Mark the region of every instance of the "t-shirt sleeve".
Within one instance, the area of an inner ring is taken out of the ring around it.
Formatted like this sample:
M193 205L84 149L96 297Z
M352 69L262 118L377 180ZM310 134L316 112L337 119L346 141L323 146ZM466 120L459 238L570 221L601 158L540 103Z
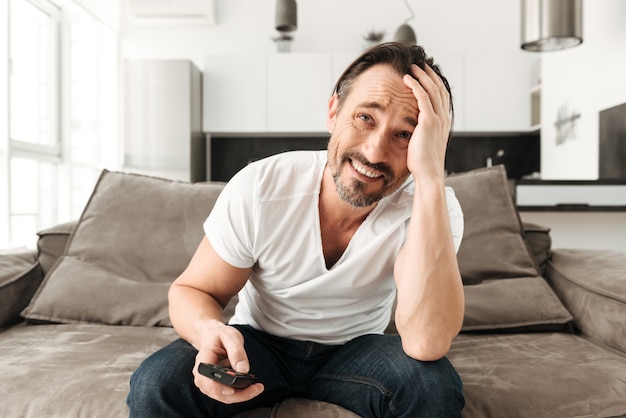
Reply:
M458 254L462 239L464 230L464 218L460 203L459 203L453 190L451 187L446 187L446 199L451 229L455 250Z
M243 268L251 267L255 262L253 250L255 237L254 212L256 196L256 168L252 165L248 165L239 172L229 181L220 194L213 209L204 223L204 231L207 238L218 255L225 261L234 267Z

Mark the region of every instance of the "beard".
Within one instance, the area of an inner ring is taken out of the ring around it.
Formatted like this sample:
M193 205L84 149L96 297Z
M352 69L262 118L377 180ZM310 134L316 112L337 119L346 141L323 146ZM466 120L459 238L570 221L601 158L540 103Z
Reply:
M336 166L331 170L337 192L340 198L345 202L357 208L364 208L376 203L384 197L390 194L399 188L409 176L408 168L401 176L396 176L393 170L388 164L382 163L371 163L359 152L354 151L343 153ZM347 164L351 165L352 159L365 167L371 168L383 174L381 181L382 186L371 192L366 190L374 184L365 183L355 179L345 182L342 177L343 166Z

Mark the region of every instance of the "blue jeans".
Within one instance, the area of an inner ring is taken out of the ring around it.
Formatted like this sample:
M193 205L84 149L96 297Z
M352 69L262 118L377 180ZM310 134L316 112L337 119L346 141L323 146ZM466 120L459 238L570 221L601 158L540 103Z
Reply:
M324 401L339 405L363 417L460 417L464 402L461 379L446 358L431 362L421 362L407 356L402 349L399 336L386 335L363 335L343 345L326 345L277 337L249 327L237 325L243 335L252 373L262 378L265 389L259 396L247 402L231 405L222 404L201 393L194 384L192 372L197 351L185 341L179 339L148 357L133 374L127 402L130 409L130 417L226 417L243 411L273 404L290 397L298 397Z

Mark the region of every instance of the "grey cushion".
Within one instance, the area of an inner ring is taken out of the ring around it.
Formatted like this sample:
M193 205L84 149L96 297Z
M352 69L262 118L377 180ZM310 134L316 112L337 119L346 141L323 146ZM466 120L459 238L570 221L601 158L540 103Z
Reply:
M463 331L507 330L524 331L534 331L557 330L565 329L572 319L571 315L563 306L561 302L544 279L540 277L527 277L525 278L511 278L504 280L490 280L484 281L479 285L468 285L464 287L466 301Z
M522 225L510 191L504 166L499 165L450 176L446 180L447 185L453 188L464 213L465 227L463 239L457 256L464 285L466 301L463 331L507 331L558 330L567 328L573 318L541 275L535 258L524 236Z
M128 408L125 402L128 393L131 374L143 360L159 348L178 338L174 330L166 327L141 327L80 324L59 324L55 325L18 325L2 332L0 340L0 388L2 392L0 399L0 415L7 418L80 417L115 418L128 417Z
M542 275L544 274L551 255L551 248L552 242L550 234L551 228L538 224L527 222L523 222L523 232L526 240Z
M522 225L509 188L504 166L499 165L494 167L479 169L450 176L446 180L447 185L453 188L462 208L465 219L465 227L463 239L458 254L458 261L464 283L471 284L487 279L539 276L539 270L523 236Z
M203 236L202 224L212 208L224 184L191 184L144 176L104 170L84 211L68 243L65 254L51 270L23 315L30 320L64 323L86 323L170 326L167 306L167 292L170 284L185 268Z
M558 417L616 417L626 415L626 369L623 355L602 348L595 344L572 333L538 333L477 335L469 334L459 335L453 342L448 357L462 379L466 403L462 418L513 417L551 418Z

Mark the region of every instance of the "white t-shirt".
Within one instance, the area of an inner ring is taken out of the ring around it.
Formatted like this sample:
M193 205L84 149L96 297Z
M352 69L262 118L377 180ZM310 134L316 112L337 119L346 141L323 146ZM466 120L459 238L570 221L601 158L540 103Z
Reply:
M327 270L322 247L318 206L321 181L327 158L327 151L296 151L276 155L250 164L234 176L225 187L204 225L206 235L215 250L227 263L240 268L253 267L249 280L239 294L240 299L230 324L247 324L277 336L328 344L342 344L360 335L382 333L388 324L395 295L393 272L394 261L405 240L413 199L413 181L412 176L395 192L381 200L356 231L344 253L331 269ZM458 251L463 231L462 211L452 189L446 187L446 196L455 247Z

